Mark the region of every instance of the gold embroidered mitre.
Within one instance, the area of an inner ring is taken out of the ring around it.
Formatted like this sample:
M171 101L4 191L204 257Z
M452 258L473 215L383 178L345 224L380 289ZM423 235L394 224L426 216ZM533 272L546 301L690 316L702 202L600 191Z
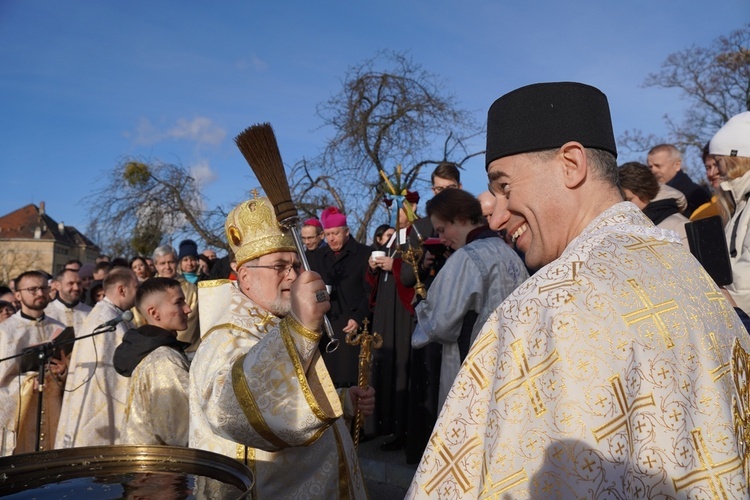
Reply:
M273 252L297 251L293 237L289 231L279 225L275 216L273 206L267 198L255 196L254 198L241 203L230 212L225 223L225 228L227 239L236 258L237 267L248 261Z

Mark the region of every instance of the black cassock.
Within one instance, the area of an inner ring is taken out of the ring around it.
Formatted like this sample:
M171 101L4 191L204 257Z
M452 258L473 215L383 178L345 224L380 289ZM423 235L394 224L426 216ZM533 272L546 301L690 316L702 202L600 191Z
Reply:
M320 346L326 366L336 387L347 387L358 384L358 365L359 347L346 344L343 329L350 319L354 319L361 327L363 320L369 316L369 303L370 287L365 280L365 274L369 268L368 261L373 248L362 244L350 237L339 252L334 252L329 246L321 247L310 253L308 258L312 270L320 274L324 282L331 287L331 308L327 315L333 327L335 337L340 341L338 349L332 353L324 352L329 340L326 335L321 339Z

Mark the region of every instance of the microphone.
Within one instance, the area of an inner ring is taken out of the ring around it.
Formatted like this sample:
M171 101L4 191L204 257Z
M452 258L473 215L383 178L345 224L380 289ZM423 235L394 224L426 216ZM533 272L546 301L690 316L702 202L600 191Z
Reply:
M132 312L129 310L125 310L121 315L98 326L95 330L98 330L104 328L114 327L121 322L126 321L131 321L134 317Z

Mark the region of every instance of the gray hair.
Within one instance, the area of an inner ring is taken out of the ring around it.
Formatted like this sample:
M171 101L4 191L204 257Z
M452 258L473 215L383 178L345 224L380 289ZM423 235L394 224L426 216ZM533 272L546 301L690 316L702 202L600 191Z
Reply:
M153 253L152 258L155 262L159 258L172 254L176 260L178 255L174 248L170 245L163 245L156 248Z

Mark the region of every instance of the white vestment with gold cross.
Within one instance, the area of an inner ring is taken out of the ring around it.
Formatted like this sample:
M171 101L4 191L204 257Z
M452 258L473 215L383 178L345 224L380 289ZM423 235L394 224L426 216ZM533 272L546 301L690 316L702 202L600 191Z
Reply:
M635 206L626 202L615 205L591 222L557 259L540 270L509 296L488 320L462 366L438 420L407 496L414 498L748 498L749 418L748 389L750 338L735 313L706 272L682 246L674 233L655 228Z
M342 402L330 379L318 349L319 333L307 330L290 318L281 319L262 310L241 292L234 283L225 280L199 282L199 300L202 340L190 368L190 447L202 449L233 457L247 464L255 475L254 498L367 498L354 446L343 418Z

